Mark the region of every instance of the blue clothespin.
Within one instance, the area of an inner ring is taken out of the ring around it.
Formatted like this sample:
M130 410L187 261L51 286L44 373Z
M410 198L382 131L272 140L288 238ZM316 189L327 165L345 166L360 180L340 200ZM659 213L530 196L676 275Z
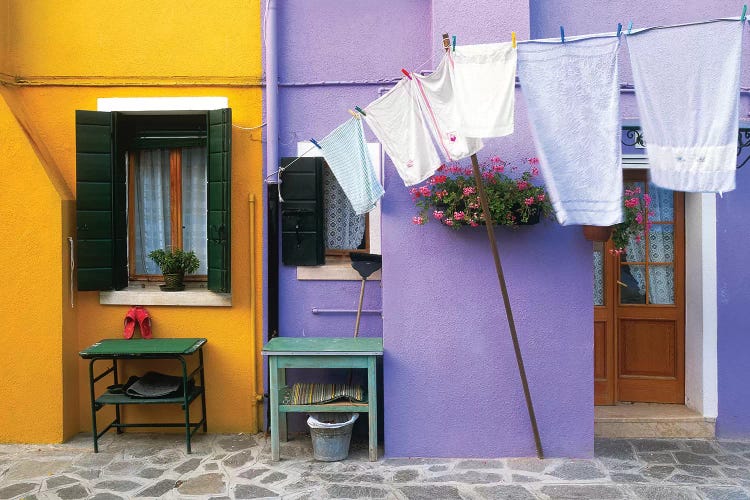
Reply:
M456 35L453 35L452 38L452 51L455 52L456 42Z
M564 43L565 43L565 37L564 30L563 26L560 26L560 30L561 42Z
M322 148L314 138L311 138L310 140L317 148L322 150Z
M741 18L740 20L744 23L746 19L747 7L746 3L743 7Z
M620 23L618 23L617 28L617 37L619 38L621 34L622 28L622 24Z
M627 34L630 35L631 33L632 28L633 24L632 20L631 22L630 20L628 27L628 29Z
M363 116L366 116L366 114L360 107L356 106L355 105L354 109Z

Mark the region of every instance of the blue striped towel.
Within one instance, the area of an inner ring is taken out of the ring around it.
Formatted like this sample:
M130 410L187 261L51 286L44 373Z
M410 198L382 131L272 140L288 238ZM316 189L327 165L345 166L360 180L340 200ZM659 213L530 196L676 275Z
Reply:
M350 202L356 214L364 214L374 209L378 200L384 193L383 188L377 179L368 152L361 120L357 118L351 118L334 130L327 136L319 142L322 148L324 158Z

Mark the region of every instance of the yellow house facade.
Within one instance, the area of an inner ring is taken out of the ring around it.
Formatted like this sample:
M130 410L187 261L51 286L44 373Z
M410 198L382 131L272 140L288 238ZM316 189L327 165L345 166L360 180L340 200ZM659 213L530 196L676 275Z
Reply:
M132 305L146 306L152 318L154 337L207 337L205 352L207 413L210 432L256 432L262 421L261 321L262 219L262 86L260 7L258 1L222 0L211 2L180 0L113 2L78 0L62 4L45 0L0 0L0 254L0 274L5 281L0 293L4 319L0 363L0 442L60 442L91 427L87 365L77 353L100 339L121 337L125 315ZM199 289L195 299L133 286L120 292L78 291L70 260L76 261L76 110L102 110L105 102L132 110L195 109L214 101L231 108L231 290L221 294ZM179 409L129 409L126 417L135 419L148 412L148 417L174 421ZM154 362L128 364L131 373L162 368Z

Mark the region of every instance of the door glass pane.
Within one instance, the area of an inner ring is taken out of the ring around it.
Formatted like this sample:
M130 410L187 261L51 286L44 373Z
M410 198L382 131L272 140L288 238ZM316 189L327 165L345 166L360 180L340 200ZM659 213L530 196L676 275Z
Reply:
M673 191L661 188L649 182L649 194L651 197L651 203L650 207L653 213L649 220L656 221L674 221L674 195Z
M621 262L646 262L645 248L646 250L644 234L639 236L641 237L637 239L634 237L630 238L629 242L626 247L626 252L621 255Z
M674 262L674 228L672 224L653 224L649 232L649 262Z
M593 242L593 275L594 279L593 288L594 305L600 306L604 305L604 244L601 242Z
M673 266L653 265L649 267L649 302L655 304L674 304L674 270Z
M645 277L645 265L621 265L620 280L619 278L618 287L620 291L620 304L646 304L646 299L645 292L646 288Z

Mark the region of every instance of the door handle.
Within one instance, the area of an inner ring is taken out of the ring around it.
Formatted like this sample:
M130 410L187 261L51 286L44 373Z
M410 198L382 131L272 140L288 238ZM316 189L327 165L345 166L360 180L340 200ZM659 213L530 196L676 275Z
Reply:
M616 282L619 286L627 288L628 286L628 285L618 280Z

